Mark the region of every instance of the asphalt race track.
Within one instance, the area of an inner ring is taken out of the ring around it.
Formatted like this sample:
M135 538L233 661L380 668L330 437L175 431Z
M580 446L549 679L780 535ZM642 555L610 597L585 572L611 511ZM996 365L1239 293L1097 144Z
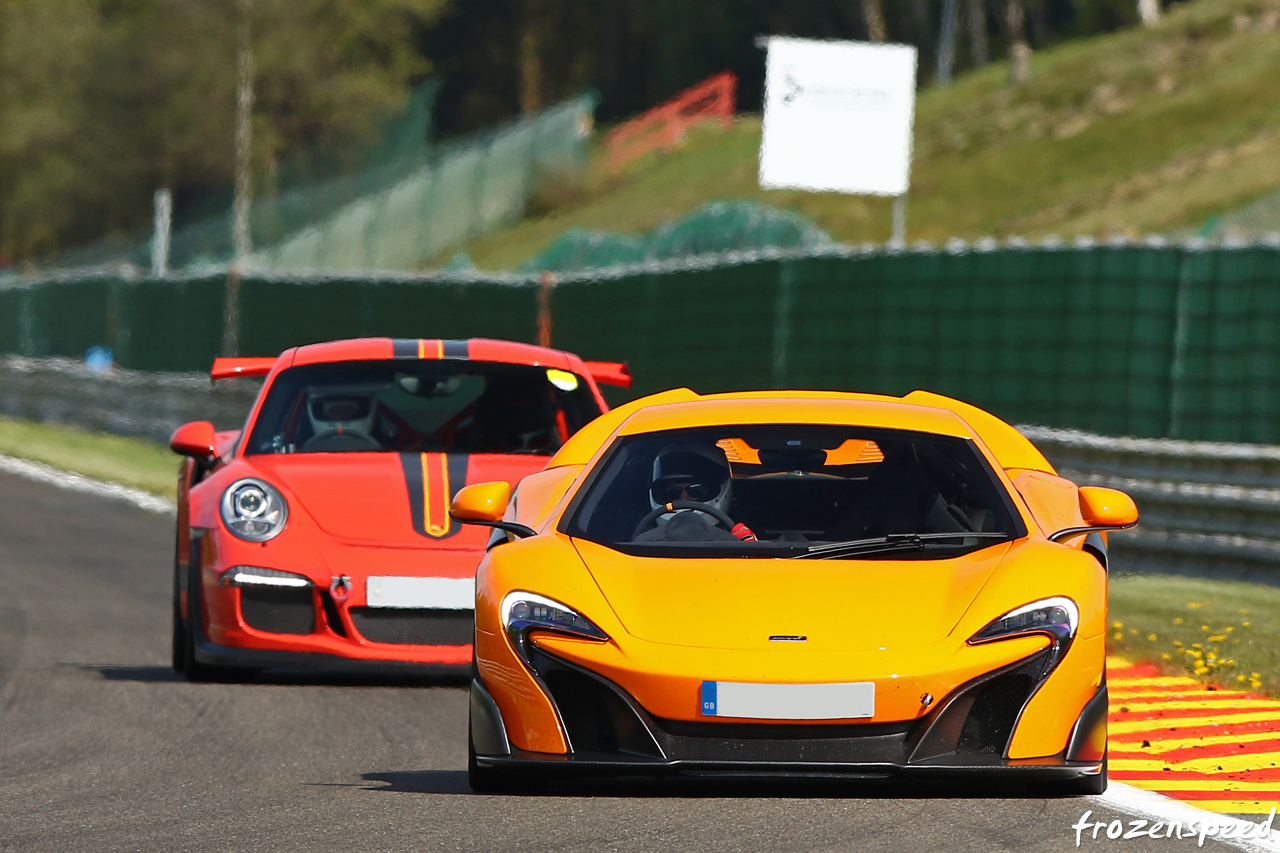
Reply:
M1073 824L1090 808L1096 820L1126 818L1085 799L1036 799L1016 791L799 781L760 783L696 779L631 783L584 783L535 797L484 797L470 793L465 780L466 695L460 684L436 685L282 675L243 685L191 685L177 678L168 666L173 520L120 503L0 475L0 850L483 850L528 851L1067 850L1077 849ZM1088 840L1079 849L1170 850L1195 847L1195 839ZM1209 840L1202 849L1234 849Z

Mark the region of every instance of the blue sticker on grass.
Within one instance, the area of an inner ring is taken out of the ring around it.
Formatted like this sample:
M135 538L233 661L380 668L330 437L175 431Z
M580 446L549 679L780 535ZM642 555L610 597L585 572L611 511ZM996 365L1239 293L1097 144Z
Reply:
M717 715L717 682L713 681L703 681L701 689L701 711L703 715Z

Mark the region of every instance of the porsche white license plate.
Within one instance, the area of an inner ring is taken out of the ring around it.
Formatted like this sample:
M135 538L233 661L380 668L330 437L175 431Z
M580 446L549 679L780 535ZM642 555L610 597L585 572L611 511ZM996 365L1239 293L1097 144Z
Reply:
M398 608L468 610L474 610L475 587L474 578L370 576L367 580L366 590L367 606L373 608Z
M702 715L751 719L788 720L811 720L868 718L874 716L875 686L873 682L808 684L779 684L703 681L701 692L701 711Z

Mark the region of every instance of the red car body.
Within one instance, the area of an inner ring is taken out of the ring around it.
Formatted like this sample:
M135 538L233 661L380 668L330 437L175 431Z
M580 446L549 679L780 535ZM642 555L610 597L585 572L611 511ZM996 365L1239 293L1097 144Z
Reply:
M474 576L490 532L449 518L450 497L466 483L504 480L512 484L544 467L554 449L578 427L607 408L594 377L613 384L630 384L624 365L584 362L575 355L542 347L482 339L462 341L379 339L337 341L293 348L274 359L217 359L212 378L267 375L243 430L216 433L207 421L185 425L174 434L172 448L187 457L180 471L174 585L173 667L194 680L232 677L245 670L371 667L381 669L466 669L472 660ZM477 438L482 409L505 406L503 381L525 395L552 426L511 438ZM382 402L391 394L423 407L457 405L447 398L474 386L486 389L429 437ZM239 513L271 511L283 502L283 513L268 515L277 530L265 541L253 541L231 529L268 529L247 524ZM287 441L291 431L312 434L300 447ZM376 427L351 434L355 416ZM364 381L370 375L392 377L390 384Z

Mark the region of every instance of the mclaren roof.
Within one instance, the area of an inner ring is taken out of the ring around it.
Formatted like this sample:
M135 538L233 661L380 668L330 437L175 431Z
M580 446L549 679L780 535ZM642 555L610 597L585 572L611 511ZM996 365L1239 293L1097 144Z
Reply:
M986 444L1004 468L1024 468L1054 473L1053 467L1028 439L1007 423L975 406L929 392L915 391L900 398L881 395L824 391L751 391L701 396L685 387L638 399L616 408L587 425L561 448L548 467L586 464L614 435L630 435L667 429L732 424L810 423L815 424L842 424L906 430L977 439Z

